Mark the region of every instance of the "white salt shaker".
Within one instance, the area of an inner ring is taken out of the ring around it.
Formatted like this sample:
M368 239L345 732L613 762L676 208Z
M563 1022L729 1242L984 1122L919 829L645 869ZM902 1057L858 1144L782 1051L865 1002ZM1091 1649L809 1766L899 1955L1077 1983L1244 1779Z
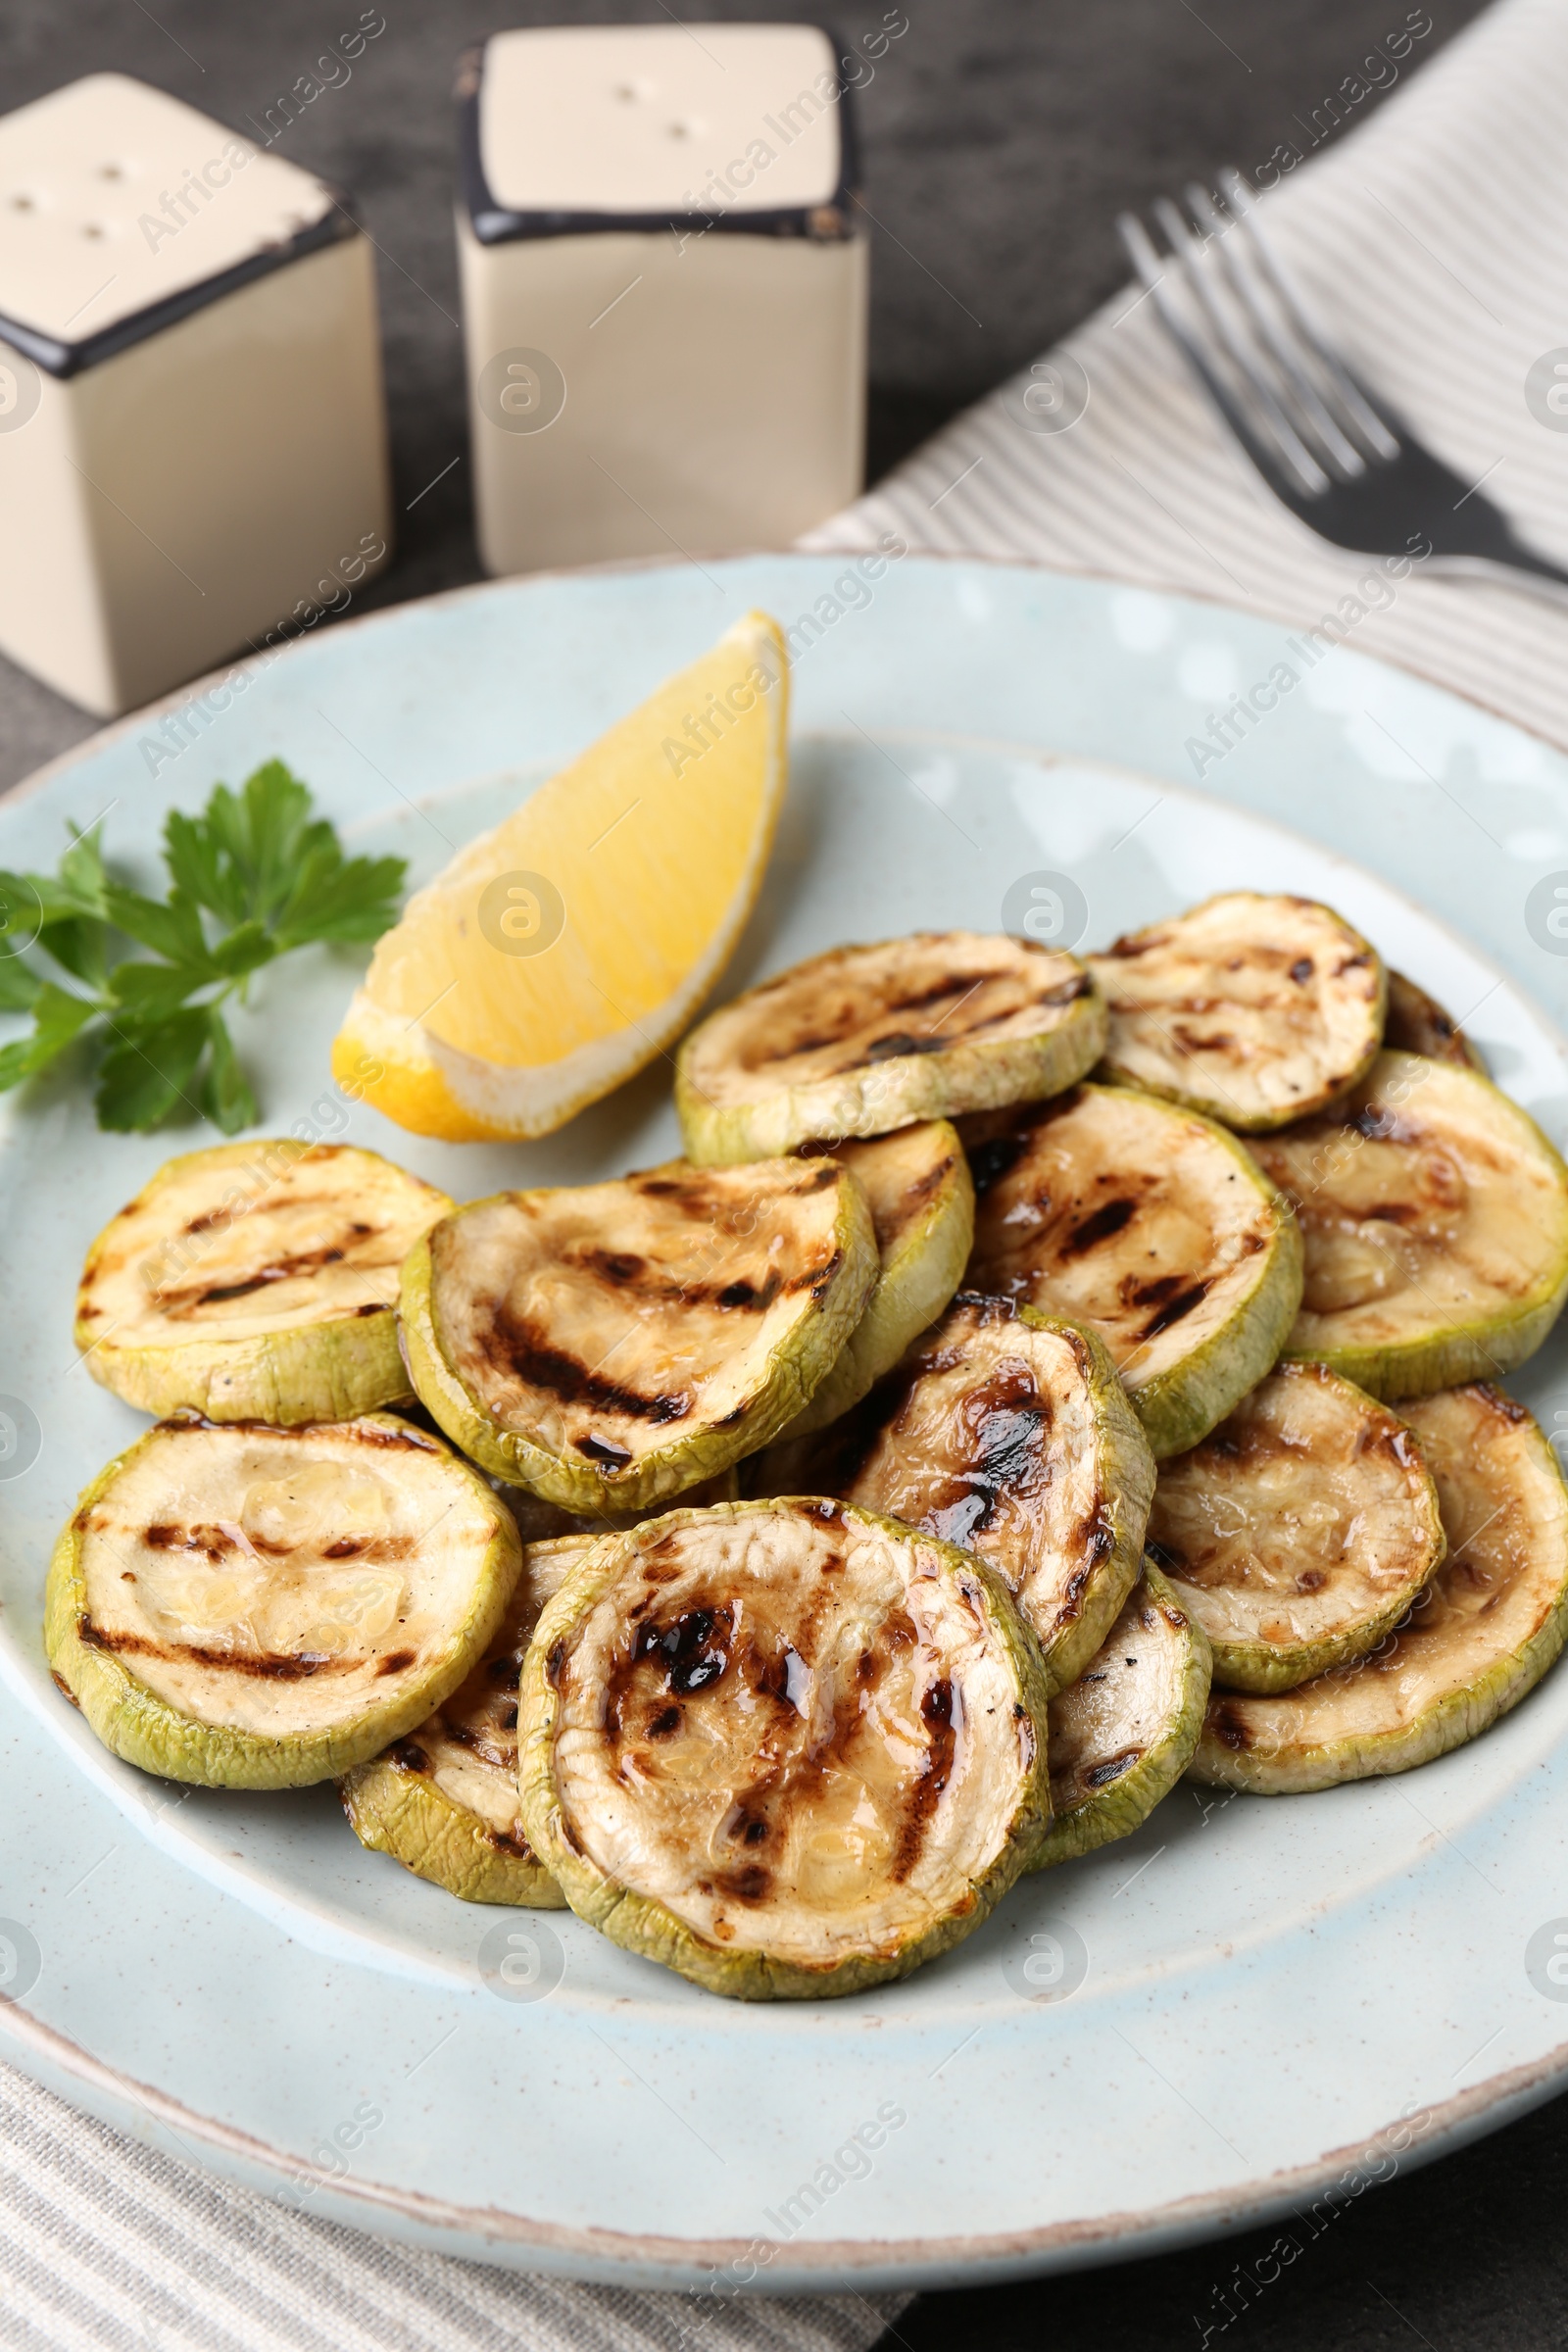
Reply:
M0 120L0 650L77 703L107 716L136 706L333 605L388 559L391 532L384 413L370 247L322 181L172 98L119 74L90 75Z
M462 190L458 220L479 549L496 574L615 558L710 554L785 545L857 495L862 478L867 289L866 246L851 207L856 166L850 97L828 33L810 24L675 24L534 28L498 33L464 60L458 82Z

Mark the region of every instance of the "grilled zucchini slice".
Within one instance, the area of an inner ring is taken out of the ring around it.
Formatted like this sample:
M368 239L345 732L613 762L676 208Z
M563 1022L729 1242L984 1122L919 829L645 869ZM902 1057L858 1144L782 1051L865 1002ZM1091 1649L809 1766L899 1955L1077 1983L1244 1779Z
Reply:
M1238 892L1213 897L1185 913L1123 936L1106 953L1088 959L1109 1007L1105 1075L1205 1112L1242 1132L1268 1131L1323 1106L1364 1076L1382 1042L1388 989L1383 964L1368 942L1328 906L1298 897Z
M1479 1736L1529 1692L1556 1659L1568 1635L1568 1495L1555 1455L1529 1411L1489 1384L1477 1383L1430 1396L1408 1407L1407 1418L1434 1476L1448 1545L1447 1559L1396 1630L1370 1654L1278 1696L1213 1694L1190 1777L1263 1794L1293 1793L1414 1768Z
M1407 1054L1384 1053L1343 1111L1304 1123L1254 1147L1265 1169L1295 1203L1305 1242L1305 1283L1300 1312L1286 1344L1289 1355L1325 1360L1373 1396L1390 1400L1421 1395L1511 1369L1541 1347L1568 1296L1568 1168L1528 1114L1473 1070Z
M1219 1124L1137 1091L1091 1084L1045 1105L963 1124L976 1189L976 1242L964 1282L969 1289L1010 1298L1092 1328L1109 1350L1157 1459L1195 1446L1272 1367L1296 1315L1301 1285L1301 1243L1294 1221L1248 1151Z
M1439 1002L1404 975L1391 967L1388 974L1388 1008L1383 1041L1387 1049L1417 1054L1488 1074L1486 1060L1479 1049Z
M818 1998L900 1978L971 1934L1033 1857L1049 1819L1044 1688L1036 1649L999 1579L972 1555L871 1513L825 1499L791 1498L674 1513L600 1544L545 1610L523 1670L519 1788L525 1834L578 1913L615 1941L721 1993L743 1998Z
M150 1430L87 1488L55 1549L46 1590L45 1640L52 1670L108 1748L162 1777L215 1788L274 1788L304 1786L342 1774L411 1730L462 1683L494 1635L519 1570L520 1548L512 1518L479 1474L437 1440L392 1414L288 1429L176 1418Z
M1046 1869L1131 1835L1172 1789L1189 1765L1201 1731L1210 1684L1210 1650L1202 1630L1153 1564L1148 1562L1102 1648L1075 1683L1051 1702L1049 1751L1054 1821L1034 1867Z
M759 1458L752 1474L754 1493L831 1494L894 1518L976 1554L1002 1577L1042 1646L1049 1686L1055 1690L1074 1681L1101 1643L1138 1575L1154 1476L1149 1447L1103 1346L1090 1332L1002 1299L964 1294L849 1416L804 1442L786 1440Z
M967 1162L956 1129L948 1121L928 1121L880 1137L839 1146L830 1155L853 1173L867 1195L879 1255L879 1272L867 1304L845 1348L786 1436L795 1438L825 1426L855 1404L897 1363L911 1341L940 1315L957 1289L973 1241L974 1198Z
M517 1696L524 1655L544 1605L600 1539L597 1535L570 1534L524 1546L522 1570L500 1627L484 1654L459 1689L408 1736L343 1778L338 1788L348 1820L364 1846L388 1854L415 1874L466 1901L544 1908L564 1908L564 1896L528 1845L517 1811Z
M1434 1484L1409 1432L1392 1412L1320 1363L1282 1364L1198 1447L1161 1465L1149 1528L1148 1550L1171 1578L1179 1601L1201 1626L1212 1647L1214 1681L1225 1688L1263 1692L1283 1691L1371 1649L1404 1613L1445 1556L1446 1543Z
M410 1396L409 1380L399 1354L395 1313L400 1266L416 1240L454 1205L447 1197L368 1150L274 1138L220 1147L171 1159L106 1227L88 1250L78 1292L74 1335L92 1377L140 1409L162 1416L186 1407L218 1422L257 1420L283 1425L349 1417Z
M690 1157L699 1163L723 1164L786 1153L808 1142L879 1135L921 1120L1050 1096L1070 1085L1098 1061L1105 1040L1105 1014L1099 991L1077 957L1006 937L956 931L917 934L879 945L841 947L791 968L711 1014L691 1033L677 1055L676 1105Z
M679 1162L594 1187L502 1194L455 1211L414 1249L403 1271L401 1317L408 1365L419 1397L450 1438L484 1468L576 1513L643 1509L720 1471L775 1435L813 1394L858 1323L877 1274L870 1209L857 1180L830 1159L790 1159L731 1170L700 1170Z

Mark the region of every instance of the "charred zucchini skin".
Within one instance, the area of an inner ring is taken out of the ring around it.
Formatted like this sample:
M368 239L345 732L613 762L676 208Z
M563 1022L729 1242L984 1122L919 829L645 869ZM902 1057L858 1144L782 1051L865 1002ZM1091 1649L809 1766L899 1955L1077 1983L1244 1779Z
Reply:
M1147 1592L1147 1607L1157 1612L1183 1650L1178 1696L1158 1739L1150 1745L1132 1769L1079 1805L1055 1817L1033 1866L1038 1871L1074 1859L1134 1833L1171 1790L1187 1770L1201 1734L1210 1688L1212 1660L1208 1640L1152 1560L1145 1560L1141 1584L1130 1593L1127 1606L1136 1608Z
M396 1707L370 1713L364 1723L275 1739L230 1726L205 1725L180 1713L144 1685L115 1653L82 1640L88 1600L81 1556L83 1532L90 1513L128 1465L161 1438L156 1426L111 1461L82 1494L55 1547L45 1587L44 1644L52 1672L105 1746L138 1768L164 1778L205 1787L256 1789L292 1788L339 1777L409 1732L461 1684L500 1624L523 1556L514 1522L475 1469L454 1456L450 1466L494 1507L498 1527L479 1569L467 1617L456 1631L438 1669L421 1678ZM399 1432L409 1426L390 1414L360 1415L370 1427Z
M478 1817L400 1758L395 1747L353 1770L340 1781L339 1792L346 1816L363 1846L389 1855L415 1875L467 1902L554 1909L565 1908L565 1899L547 1870L530 1854L496 1837Z
M183 1345L116 1349L78 1314L73 1334L91 1377L135 1408L161 1418L187 1408L214 1422L259 1421L282 1427L352 1418L413 1397L398 1345L396 1309L391 1307L280 1331L228 1339L205 1334ZM143 1195L197 1161L253 1171L260 1154L282 1148L265 1143L224 1146L177 1157L165 1164ZM98 1235L87 1252L81 1288L86 1293L100 1254L122 1221L118 1215ZM454 1206L445 1194L431 1193L432 1219ZM310 1148L300 1144L293 1156L306 1157Z
M989 1870L924 1932L893 1954L856 1954L817 1970L757 1951L735 1952L707 1940L658 1899L643 1895L600 1872L565 1832L555 1785L553 1752L560 1703L552 1679L551 1658L567 1645L597 1601L613 1586L636 1534L600 1544L546 1606L525 1661L519 1714L519 1798L524 1830L574 1912L621 1947L661 1963L710 1991L741 2000L810 2000L845 1995L904 1978L971 1935L1033 1862L1051 1823L1047 1724L1048 1694L1037 1647L999 1577L967 1553L924 1536L917 1540L942 1557L945 1571L978 1586L1014 1673L1018 1697L1034 1729L1034 1758L1005 1841ZM663 1532L719 1514L742 1517L757 1506L724 1504L704 1512L676 1511L652 1524ZM861 1526L908 1542L912 1532L894 1520L845 1504L844 1515Z
M811 1141L837 1142L890 1132L906 1125L1050 1097L1066 1090L1092 1069L1105 1049L1107 1013L1099 986L1086 969L1069 1019L1043 1035L987 1042L961 1041L943 1053L892 1055L876 1064L778 1090L754 1102L722 1105L710 1102L691 1075L702 1027L689 1034L676 1059L675 1102L688 1156L698 1165L733 1164L787 1154Z
M858 1184L843 1183L835 1236L839 1262L818 1312L794 1335L795 1346L775 1351L767 1380L743 1418L724 1428L709 1428L645 1455L636 1469L609 1483L589 1464L565 1459L519 1431L504 1430L477 1407L446 1360L436 1332L429 1236L416 1243L402 1268L399 1320L404 1355L416 1396L452 1442L483 1469L571 1512L628 1511L652 1507L723 1471L767 1442L795 1416L832 1367L858 1320L877 1274L878 1255L868 1203Z
M1198 1111L1185 1111L1187 1117L1200 1118L1230 1152L1251 1186L1271 1201L1277 1213L1275 1231L1258 1283L1230 1323L1213 1333L1201 1346L1130 1395L1155 1461L1197 1446L1273 1367L1286 1344L1299 1307L1304 1276L1304 1253L1300 1231L1289 1202L1277 1192L1244 1144L1226 1129Z

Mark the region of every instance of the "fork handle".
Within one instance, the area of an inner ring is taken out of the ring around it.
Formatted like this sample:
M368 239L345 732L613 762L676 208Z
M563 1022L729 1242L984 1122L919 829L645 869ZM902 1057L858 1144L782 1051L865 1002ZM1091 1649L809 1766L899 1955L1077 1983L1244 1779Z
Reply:
M1568 606L1568 570L1546 560L1516 541L1507 559L1434 554L1423 567L1438 575L1480 579L1539 597L1549 602Z

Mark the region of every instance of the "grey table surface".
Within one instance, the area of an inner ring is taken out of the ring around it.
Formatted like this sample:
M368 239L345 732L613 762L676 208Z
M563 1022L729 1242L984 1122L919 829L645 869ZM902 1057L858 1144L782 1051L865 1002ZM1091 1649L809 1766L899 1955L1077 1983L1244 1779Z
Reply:
M869 437L872 478L960 407L1068 328L1126 276L1110 224L1117 210L1231 162L1260 165L1407 11L1398 0L902 0L910 29L888 53L860 103L866 192L875 217ZM1369 2193L1326 2223L1291 2225L1297 2258L1268 2259L1278 2230L1167 2257L1015 2286L926 2295L902 2316L883 2352L1023 2352L1043 2339L1101 2352L1243 2342L1254 2352L1364 2352L1403 2345L1528 2352L1568 2343L1568 2105L1558 2101L1474 2146ZM449 86L457 52L489 30L520 23L670 18L662 0L380 1L388 24L344 85L326 92L288 131L288 153L349 188L378 248L400 541L396 565L355 609L371 609L478 578L470 517L451 208L453 148ZM247 8L219 0L5 0L0 12L0 109L8 110L90 70L117 69L155 82L243 129L263 115L359 10L297 0ZM91 732L94 722L0 659L0 790ZM688 20L816 16L814 7L689 3ZM1429 0L1434 48L1479 11L1470 0ZM822 11L852 39L883 20L882 0ZM1006 2134L1041 2129L1041 2118L997 2117Z

